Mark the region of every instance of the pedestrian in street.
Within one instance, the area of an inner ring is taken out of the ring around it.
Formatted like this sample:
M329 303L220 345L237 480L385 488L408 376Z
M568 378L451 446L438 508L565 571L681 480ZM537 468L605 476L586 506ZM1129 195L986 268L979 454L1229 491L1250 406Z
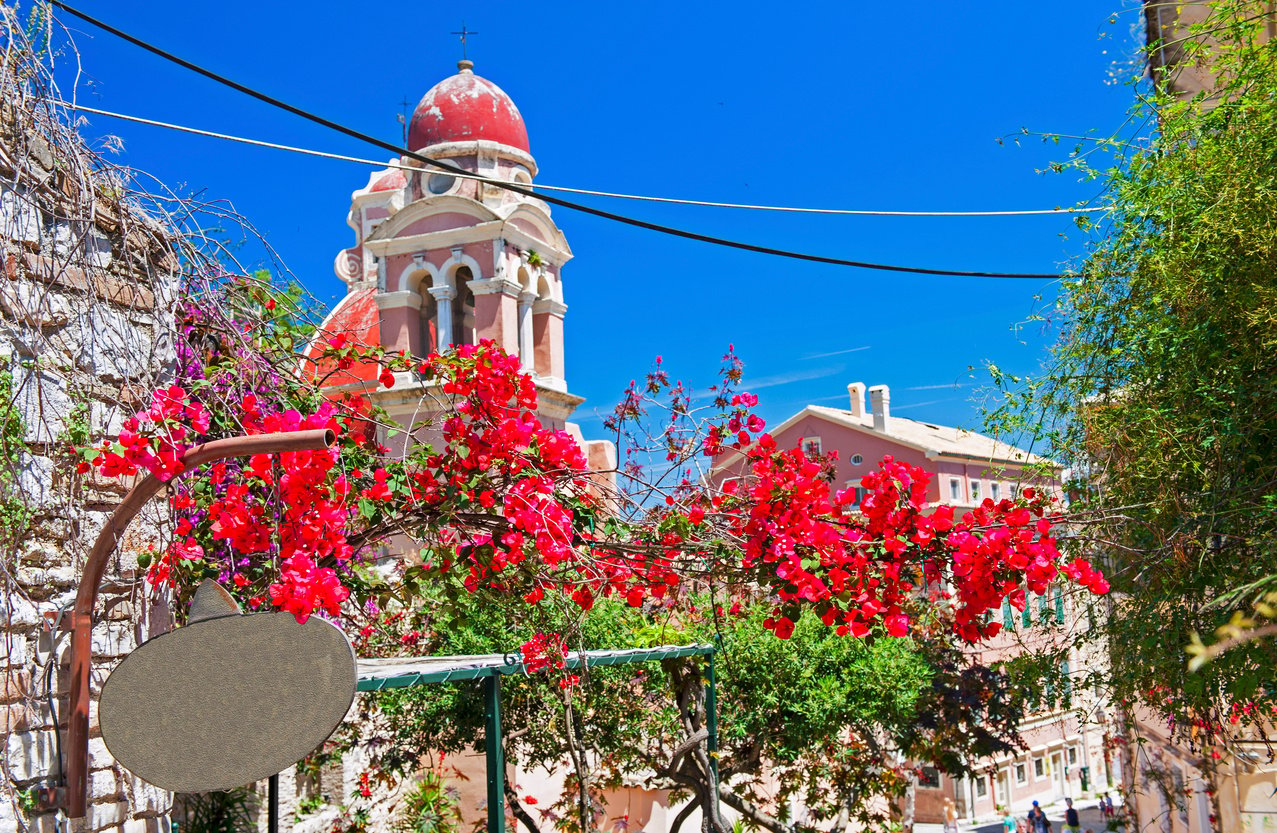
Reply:
M1004 833L1018 833L1019 827L1018 823L1009 806L999 808L1003 814L1002 822L1004 829Z
M959 833L955 803L947 796L944 800L944 833Z
M1037 801L1033 801L1031 809L1027 817L1029 833L1051 833L1052 829L1051 823Z
M1110 793L1106 793L1103 798L1104 807L1105 807L1104 817L1107 819L1112 819L1115 815L1114 803Z
M1066 833L1080 833L1081 831L1078 811L1074 808L1072 798L1065 798L1066 804L1065 820L1063 830Z

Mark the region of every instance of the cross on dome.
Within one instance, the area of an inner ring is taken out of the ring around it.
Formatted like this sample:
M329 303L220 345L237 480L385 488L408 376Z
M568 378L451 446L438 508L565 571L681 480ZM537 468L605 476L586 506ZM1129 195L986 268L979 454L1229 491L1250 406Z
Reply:
M450 34L459 35L463 53L463 60L466 60L468 57L466 49L467 45L467 36L480 34L476 31L469 31L464 22L460 31L455 31Z

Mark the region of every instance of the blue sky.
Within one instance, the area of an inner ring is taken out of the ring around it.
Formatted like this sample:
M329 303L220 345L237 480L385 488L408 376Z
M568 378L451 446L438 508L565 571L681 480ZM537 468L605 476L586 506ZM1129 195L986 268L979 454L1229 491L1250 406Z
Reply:
M1097 185L1037 171L1066 153L1066 146L994 141L1026 127L1034 131L1107 135L1122 125L1132 89L1115 81L1135 50L1136 4L1115 0L1044 3L987 0L933 7L837 2L788 7L754 2L352 4L239 2L163 4L81 0L83 10L243 83L389 141L400 140L399 109L455 70L461 22L478 32L469 45L476 71L508 91L524 115L542 183L733 202L908 210L1044 209L1094 197ZM769 421L780 420L807 403L840 404L849 381L891 385L893 410L916 419L976 427L980 418L973 396L987 360L1020 372L1035 367L1050 336L1037 325L1015 328L1057 290L1050 282L923 277L801 263L679 240L555 208L576 257L565 269L568 382L589 400L577 416L589 434L626 385L661 355L671 374L707 385L727 344L734 344ZM173 133L95 116L82 128L87 138L122 137L121 160L183 191L229 201L256 224L294 273L317 297L332 304L344 289L332 272L333 256L353 239L344 221L351 191L367 182L368 168ZM854 259L955 269L1052 272L1079 255L1083 242L1067 217L921 219L799 216L594 199L592 203L661 223L751 242ZM257 138L381 160L389 155L254 102L68 18L81 55L80 100L88 105Z

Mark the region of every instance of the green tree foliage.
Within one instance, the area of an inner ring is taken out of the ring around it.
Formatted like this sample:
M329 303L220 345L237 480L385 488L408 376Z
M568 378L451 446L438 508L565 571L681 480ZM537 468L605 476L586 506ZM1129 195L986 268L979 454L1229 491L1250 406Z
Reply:
M17 490L17 478L22 466L22 455L25 450L25 429L21 415L14 403L13 377L8 371L0 371L0 531L0 536L16 542L24 530L27 518L27 510Z
M1175 63L1157 76L1165 84L1186 69L1211 69L1217 87L1194 98L1177 96L1170 87L1144 88L1132 122L1158 125L1146 142L1106 143L1117 161L1109 171L1092 167L1096 152L1077 154L1071 168L1106 181L1109 212L1100 223L1080 222L1094 237L1088 257L1076 276L1064 282L1057 311L1062 330L1043 374L1030 380L1005 378L1006 398L990 420L997 429L1028 430L1079 473L1072 506L1078 547L1104 556L1115 592L1107 622L1096 634L1109 641L1112 663L1105 679L1120 702L1139 702L1194 732L1199 742L1242 710L1270 699L1276 650L1267 640L1238 641L1237 647L1196 671L1189 670L1184 646L1222 625L1235 605L1245 606L1272 584L1277 568L1277 193L1277 67L1274 44L1261 42L1271 15L1254 2L1218 2L1206 22L1149 47L1150 57L1173 55Z
M907 787L907 762L923 762L957 773L974 757L1012 749L1022 711L1002 674L972 664L956 650L902 638L851 639L837 635L810 613L801 617L790 640L776 640L763 625L771 606L749 603L725 612L704 597L678 623L609 599L600 600L580 624L583 647L601 649L696 643L717 643L720 799L755 826L781 832L804 827L785 812L792 797L811 814L806 822L832 823L840 831L856 821L880 821L881 798L898 796ZM703 743L688 743L704 730L705 665L697 658L645 664L588 668L580 686L564 691L553 674L513 675L502 679L502 704L506 758L526 768L570 762L569 791L553 806L526 804L513 784L506 800L527 830L593 828L603 821L598 791L641 778L654 788L672 790L699 806L709 799ZM482 749L486 723L478 684L469 681L386 691L360 699L361 720L348 723L346 744L364 743L374 753L373 776L391 783L416 770L430 754ZM360 646L361 653L401 653L406 639L416 652L440 655L499 653L514 649L534 634L521 607L481 595L453 593L436 586L420 590L437 598L379 629Z

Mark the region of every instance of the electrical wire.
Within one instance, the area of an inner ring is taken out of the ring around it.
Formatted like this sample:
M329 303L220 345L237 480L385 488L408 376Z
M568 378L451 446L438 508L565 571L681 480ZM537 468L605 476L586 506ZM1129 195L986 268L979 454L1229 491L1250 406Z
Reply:
M802 261L883 271L935 276L1010 279L1058 280L1069 276L1060 273L999 272L940 269L895 265L840 258L786 250L722 238L655 223L580 204L501 180L483 178L484 182L505 190L571 210L639 228L685 239L746 251ZM59 0L49 0L50 4L84 21L161 58L274 107L353 138L459 176L471 176L470 172L449 163L442 162L377 138L287 103L177 56L108 24Z
M632 194L544 184L539 182L532 186L536 191L554 191L602 197L692 206L777 212L834 215L903 217L988 217L1072 214L1109 211L1108 207L1060 207L1048 209L971 211L917 211L804 207L735 203ZM56 101L54 103L69 109L200 136L300 154L410 172L420 172L421 167L351 156L234 135L97 108L74 102ZM491 179L481 174L454 174L459 178L483 181Z

